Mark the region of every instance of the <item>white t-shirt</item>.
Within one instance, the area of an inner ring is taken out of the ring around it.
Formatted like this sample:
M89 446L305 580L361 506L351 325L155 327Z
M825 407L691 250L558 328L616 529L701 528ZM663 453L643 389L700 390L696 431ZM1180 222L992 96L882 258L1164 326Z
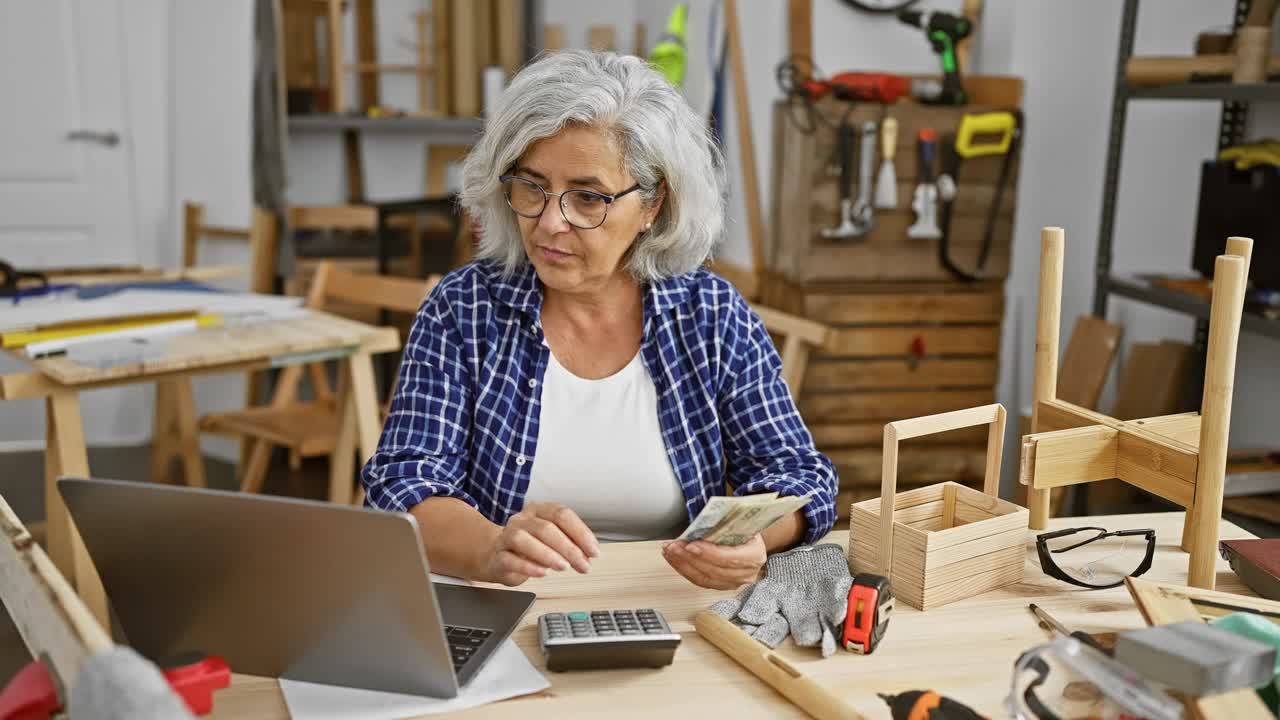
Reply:
M653 540L676 537L689 523L685 496L672 469L658 423L657 391L638 353L621 371L596 381L577 377L564 368L551 353L543 380L537 445L525 501L554 501L574 510L601 541Z

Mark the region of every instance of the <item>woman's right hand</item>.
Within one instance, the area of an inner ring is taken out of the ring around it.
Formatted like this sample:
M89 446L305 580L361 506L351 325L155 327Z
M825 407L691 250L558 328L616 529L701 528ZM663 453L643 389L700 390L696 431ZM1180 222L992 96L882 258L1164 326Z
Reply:
M499 533L488 552L487 577L494 581L510 586L520 585L531 577L544 577L549 570L565 571L571 567L584 574L590 570L590 558L599 557L599 545L593 533L572 509L556 503L532 502L525 505L522 511L512 516Z

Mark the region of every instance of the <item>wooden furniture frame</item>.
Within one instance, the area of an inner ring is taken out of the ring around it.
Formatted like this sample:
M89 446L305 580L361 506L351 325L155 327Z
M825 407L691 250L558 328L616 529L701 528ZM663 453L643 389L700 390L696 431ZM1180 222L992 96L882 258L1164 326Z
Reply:
M1227 241L1226 254L1216 258L1202 412L1123 421L1064 402L1057 397L1057 369L1064 240L1063 229L1049 227L1042 231L1032 434L1023 437L1020 481L1029 487L1030 527L1039 530L1047 527L1049 490L1054 487L1117 478L1186 508L1182 547L1191 554L1187 580L1191 586L1212 589L1222 504L1236 353L1252 240L1235 236Z
M325 367L322 363L286 367L278 379L273 396L269 404L229 412L209 414L200 419L200 427L203 431L239 436L252 443L250 456L241 476L241 491L260 492L266 476L272 451L277 445L289 448L294 466L302 458L328 455L330 459L329 501L342 504L363 503L363 491L353 492L352 480L357 412L372 412L382 416L372 379L343 375L340 382L350 387L350 393L339 389L338 398L330 391ZM425 281L347 271L326 260L320 264L312 283L307 306L322 311L329 300L365 305L407 313L414 313L440 278L435 275ZM305 403L298 398L304 370L309 372L318 397ZM377 443L376 434L360 438L360 445L370 451Z
M1022 580L1024 559L1026 510L999 498L999 481L1006 412L999 403L985 406L892 422L885 425L881 497L853 504L851 511L852 538L848 546L849 565L853 572L875 572L891 579L895 597L922 611ZM988 426L988 441L983 493L950 481L897 494L899 441L904 440L982 425Z
M32 657L43 661L63 693L73 687L83 664L88 658L111 647L111 638L18 518L4 499L0 496L0 531L3 535L0 545L0 597Z
M683 640L671 667L661 671L603 670L586 673L545 673L554 686L541 693L459 711L458 720L548 720L572 717L657 716L665 718L720 717L748 720L806 717L800 710L694 631L694 616L732 593L699 588L673 572L662 556L660 542L611 543L587 574L555 573L528 581L520 589L536 593L537 601L510 636L536 669L545 672L545 661L538 648L537 619L541 614L597 607L657 608ZM878 695L921 688L923 677L931 689L964 702L984 717L1003 718L1014 663L1025 649L1045 642L1049 637L1026 607L1030 601L1042 606L1068 628L1091 633L1118 632L1146 626L1124 587L1078 592L1038 572L1033 542L1022 555L1029 568L1023 582L922 613L900 602L884 640L870 658L843 651L821 660L816 650L785 641L773 652L868 718L889 718L889 711ZM1179 513L1052 519L1051 529L1097 524L1113 529L1154 528L1162 539L1145 579L1178 583L1185 570L1185 556L1174 547L1183 523ZM231 687L217 693L213 719L285 720L289 715L276 679L234 675ZM1252 595L1219 558L1223 590ZM1227 538L1246 537L1250 534L1224 521L1220 531ZM848 531L835 531L822 540L846 545Z
M184 482L189 486L204 487L206 483L197 427L193 386L189 376L156 381L155 389L150 475L151 481L169 481L171 465L176 458L182 465ZM222 238L246 241L250 252L249 269L249 285L252 292L270 293L273 288L275 273L276 229L274 216L264 210L254 207L250 228L244 229L206 224L203 204L186 202L184 208L182 268L184 272L194 271L199 261L199 247L201 238ZM259 379L256 375L247 379L246 402L251 405L257 401Z
M207 328L171 339L165 357L103 369L81 365L61 356L33 361L34 371L0 375L0 400L43 399L46 406L45 499L48 555L104 628L110 620L101 583L53 481L60 476L90 476L80 405L80 392L96 388L170 380L199 374L252 372L316 361L324 357L343 358L353 382L349 386L373 387L373 372L370 355L399 349L398 333L392 328L380 328L316 311L305 316L239 327ZM373 453L380 425L376 407L365 403L356 406L356 432L363 458ZM28 362L22 354L10 352L16 360Z
M794 401L798 402L805 372L808 366L809 355L812 348L822 348L827 342L830 332L825 325L777 310L759 305L753 305L752 309L760 316L767 330L783 340L779 350L782 361L782 377L787 384Z

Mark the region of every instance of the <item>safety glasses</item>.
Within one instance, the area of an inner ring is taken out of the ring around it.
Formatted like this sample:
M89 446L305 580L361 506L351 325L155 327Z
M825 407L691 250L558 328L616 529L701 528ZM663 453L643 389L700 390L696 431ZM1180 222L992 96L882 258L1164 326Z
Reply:
M1155 531L1151 529L1109 531L1099 527L1078 527L1043 533L1036 537L1037 552L1041 568L1047 575L1071 584L1092 589L1105 589L1121 585L1126 577L1137 577L1148 571L1152 564L1155 547Z

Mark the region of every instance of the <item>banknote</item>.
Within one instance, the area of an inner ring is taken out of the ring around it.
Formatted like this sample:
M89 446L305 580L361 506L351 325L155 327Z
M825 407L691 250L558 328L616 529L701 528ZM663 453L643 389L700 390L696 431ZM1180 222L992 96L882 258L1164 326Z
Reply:
M714 496L684 532L677 538L683 540L694 540L701 539L724 521L736 511L745 506L758 505L764 505L776 499L776 493L765 493L765 494L746 496Z
M686 540L704 540L722 545L733 546L744 544L761 531L807 504L810 498L806 496L790 496L778 498L774 492L765 494L736 497L714 497L679 539Z

